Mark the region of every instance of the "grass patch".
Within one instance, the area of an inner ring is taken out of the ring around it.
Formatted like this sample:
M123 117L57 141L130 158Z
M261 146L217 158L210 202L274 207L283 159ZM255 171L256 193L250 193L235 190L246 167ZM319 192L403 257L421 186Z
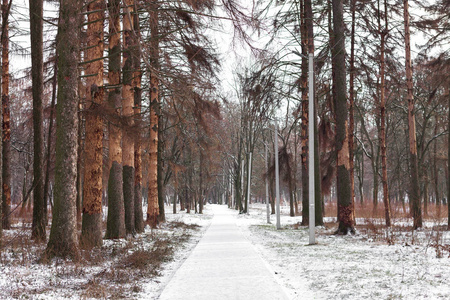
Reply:
M108 298L117 299L129 299L142 291L138 283L144 278L154 278L160 275L165 263L173 260L175 252L182 247L189 241L193 233L201 228L199 225L176 222L169 222L159 229L146 232L137 237L126 240L105 240L103 246L87 250L81 250L81 259L77 262L58 258L50 260L45 264L38 264L39 256L46 248L46 243L36 243L30 239L29 231L17 227L12 231L6 232L2 240L4 248L0 252L0 268L5 267L5 272L0 279L13 276L15 286L3 286L2 296L6 297L19 298L29 295L38 294L44 297L48 295L60 295L57 297L75 296L81 299L104 299ZM37 282L36 272L43 273L37 277L44 279Z

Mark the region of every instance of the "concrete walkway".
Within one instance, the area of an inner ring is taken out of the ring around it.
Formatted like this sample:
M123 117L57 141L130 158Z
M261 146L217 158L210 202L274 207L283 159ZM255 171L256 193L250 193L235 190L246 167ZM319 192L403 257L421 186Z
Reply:
M264 262L247 239L241 233L235 223L236 212L229 210L226 206L213 205L209 206L214 212L212 223L192 253L176 272L174 276L165 288L159 298L160 300L191 299L199 300L203 299L213 300L254 299L258 300L269 299L288 299L285 293L277 283L273 275L266 266Z

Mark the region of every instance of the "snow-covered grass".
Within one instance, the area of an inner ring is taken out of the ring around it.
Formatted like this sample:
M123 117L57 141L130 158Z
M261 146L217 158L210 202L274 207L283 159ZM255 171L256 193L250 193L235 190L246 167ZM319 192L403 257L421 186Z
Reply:
M357 211L357 235L337 236L333 234L336 229L333 207L328 207L324 226L316 228L316 245L308 246L308 228L300 226L301 216L289 217L289 206L282 206L281 231L275 228L275 216L271 216L272 225L266 223L265 205L252 204L248 215L236 214L236 223L243 233L253 244L274 274L275 278L284 288L291 299L450 299L450 232L445 229L446 217L431 217L425 220L423 229L412 231L411 221L400 211L396 211L393 228L386 229L381 214L374 214L370 209ZM83 252L83 260L77 263L56 259L45 265L37 262L46 245L36 244L30 240L30 226L28 222L15 224L14 230L4 231L3 247L0 253L0 299L77 299L102 298L157 299L178 268L189 255L209 225L213 216L210 208L207 204L203 215L180 213L173 215L170 206L166 208L168 222L152 232L148 227L143 235L126 240L106 241L101 249Z
M337 236L333 234L337 227L336 223L327 223L316 230L316 245L308 246L308 228L299 226L302 217L289 217L287 208L283 207L281 220L282 230L275 230L275 217L271 216L271 224L267 224L264 205L252 204L249 215L239 215L237 223L273 270L277 279L287 290L291 299L450 299L450 282L446 279L450 278L450 232L445 230L442 222L447 220L430 220L425 223L424 229L413 231L409 220L397 220L389 231L382 225L383 219L358 218L357 235ZM328 222L334 218L325 218Z
M105 240L102 248L89 251L82 251L82 259L78 262L56 259L48 263L39 263L40 254L45 250L45 244L37 244L30 240L30 223L16 223L12 230L5 230L0 253L0 299L81 299L102 298L147 299L155 298L167 281L171 278L174 269L181 264L201 237L213 217L206 207L204 215L188 214L184 212L176 214L168 213L166 217L168 222L153 231L147 227L144 233L132 238L117 240ZM168 212L171 208L167 207Z

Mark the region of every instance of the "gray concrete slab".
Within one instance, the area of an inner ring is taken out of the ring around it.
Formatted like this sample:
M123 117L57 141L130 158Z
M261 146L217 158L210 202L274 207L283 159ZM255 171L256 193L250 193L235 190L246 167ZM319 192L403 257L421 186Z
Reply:
M210 226L191 254L176 272L163 291L159 298L161 300L193 299L198 300L213 300L252 299L261 300L288 299L284 290L280 287L262 259L249 241L245 238L236 225L236 212L228 209L226 206L212 205L214 216Z

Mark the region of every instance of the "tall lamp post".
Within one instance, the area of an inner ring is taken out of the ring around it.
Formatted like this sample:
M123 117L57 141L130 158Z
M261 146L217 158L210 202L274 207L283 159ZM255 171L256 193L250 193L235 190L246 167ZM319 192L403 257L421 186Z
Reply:
M308 69L309 92L308 111L309 115L308 130L309 137L308 142L308 157L309 191L309 244L311 245L315 244L315 185L314 162L314 125L313 118L315 118L314 111L314 62L313 64L314 54L309 52L308 62L309 60Z
M268 146L266 142L265 145L265 164L266 176L265 180L266 198L266 207L267 219L267 223L270 224L270 216L269 197L269 188L268 163Z
M277 120L275 117L274 128L275 126L274 133L274 144L275 150L274 148L275 160L275 168L276 188L276 226L277 230L281 229L280 218L280 200L279 179L279 171L278 150L278 125Z

